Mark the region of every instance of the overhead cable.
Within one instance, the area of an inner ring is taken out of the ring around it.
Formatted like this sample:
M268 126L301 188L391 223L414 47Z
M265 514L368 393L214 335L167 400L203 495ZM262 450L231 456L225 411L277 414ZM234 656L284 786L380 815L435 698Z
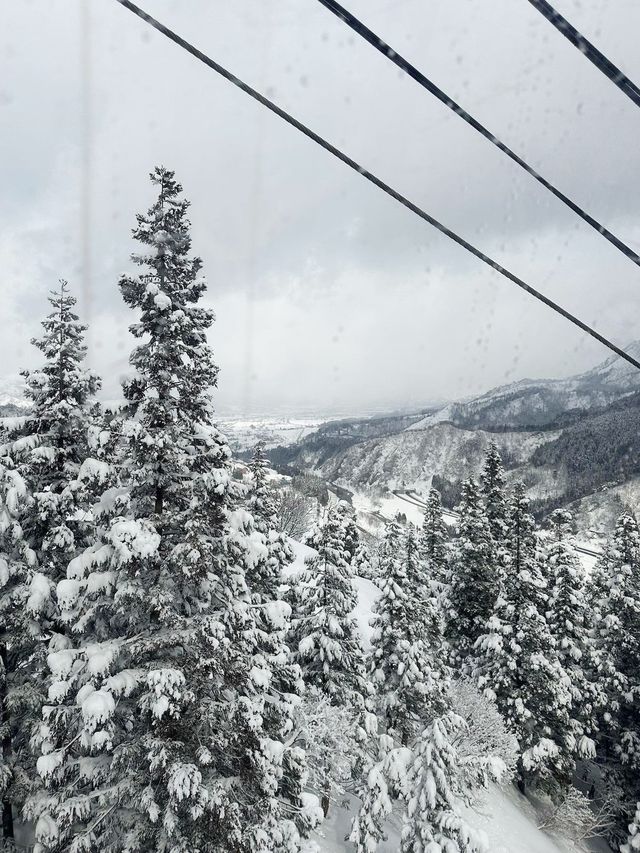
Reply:
M326 8L345 23L351 30L355 32L431 94L528 173L533 178L612 244L636 265L640 266L640 255L543 176L467 111L450 96L369 28L346 8L334 0L317 0Z
M115 0L120 4L251 97L307 137L422 219L494 270L559 314L636 368L640 369L640 362L567 310L553 301L492 259L358 163L273 102L260 93L129 0Z
M640 106L640 89L610 60L585 37L546 0L529 0L532 6L538 11L567 39L626 95L636 106Z

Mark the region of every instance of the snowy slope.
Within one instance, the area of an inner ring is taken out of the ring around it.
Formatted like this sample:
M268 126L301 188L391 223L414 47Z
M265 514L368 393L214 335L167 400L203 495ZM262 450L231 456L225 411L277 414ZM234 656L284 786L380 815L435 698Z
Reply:
M566 840L555 838L538 829L535 811L529 802L511 785L505 790L493 785L480 795L474 806L464 810L468 821L474 827L483 831L487 839L489 853L597 853L611 853L610 848L602 841L596 840L586 847L576 845ZM333 808L328 819L322 826L320 832L314 833L313 840L321 853L352 853L353 845L347 840L354 811L358 806L358 801L353 797L350 809ZM401 825L399 819L395 819L388 827L388 839L378 847L378 853L397 853L400 846Z
M491 853L582 853L586 851L609 851L609 846L598 840L586 847L576 845L564 840L551 837L538 828L536 813L532 806L513 786L509 786L504 790L492 785L481 797L473 809L467 809L467 817L474 826L484 831L489 841L489 849Z
M532 805L510 785L504 790L495 785L480 795L474 807L466 810L467 818L471 824L486 833L489 853L587 853L591 851L609 851L608 846L599 840L587 847L578 846L551 837L538 828L535 811ZM353 845L346 841L357 800L352 799L350 810L333 805L328 819L314 835L307 853L352 853ZM371 582L361 578L356 578L358 601L354 614L362 631L365 644L370 645L371 630L369 626L373 605L379 594L377 587ZM315 553L313 549L292 539L288 539L295 553L295 559L285 573L290 575L303 569L305 560ZM378 848L378 853L397 853L400 846L400 826L396 820L388 827L388 840Z
M421 430L445 421L468 427L515 426L541 426L552 421L560 413L575 409L586 411L597 406L604 406L622 397L640 390L640 374L631 364L615 355L590 370L578 375L562 379L521 380L511 384L500 386L474 398L450 403L443 408L410 426L408 430ZM626 349L629 354L637 358L640 354L640 340L629 345Z
M491 433L480 430L461 429L447 423L440 423L426 430L402 432L357 443L335 452L327 452L325 448L299 445L295 465L318 474L328 481L352 488L429 488L433 473L457 481L478 474L490 442L495 440L502 455L514 468L527 463L536 447L559 436L557 431L531 432L524 431ZM544 485L545 495L563 487L562 481L549 476ZM542 479L546 474L543 468L531 475Z

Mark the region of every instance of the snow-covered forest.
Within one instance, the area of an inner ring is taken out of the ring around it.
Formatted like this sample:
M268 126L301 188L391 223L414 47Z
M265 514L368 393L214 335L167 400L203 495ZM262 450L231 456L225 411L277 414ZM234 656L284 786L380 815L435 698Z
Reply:
M257 443L245 477L235 476L234 460L212 412L218 371L207 337L215 317L199 303L207 287L190 239L189 205L172 171L157 167L151 175L153 203L133 229L139 249L117 286L132 314L130 368L120 407L99 403L100 377L83 367L85 327L75 312L72 288L65 280L52 292L40 339L41 368L24 373L29 404L23 415L0 421L0 588L2 680L2 850L33 849L33 853L304 853L330 850L326 827L344 827L340 849L357 853L496 853L481 819L483 794L500 789L529 804L540 831L562 850L640 850L640 532L633 513L625 511L593 572L586 574L574 549L571 514L558 508L545 532L534 521L523 484L508 485L496 445L489 447L481 478L464 482L455 532L444 524L439 493L432 488L421 528L393 518L378 543L364 538L348 502L329 502L320 513L299 513L288 530L279 529L282 507L263 446Z

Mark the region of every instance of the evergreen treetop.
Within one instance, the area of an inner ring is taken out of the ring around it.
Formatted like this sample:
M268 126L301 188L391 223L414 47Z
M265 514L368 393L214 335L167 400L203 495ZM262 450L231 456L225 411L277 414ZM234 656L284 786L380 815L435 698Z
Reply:
M198 258L191 258L186 207L172 172L159 168L150 175L159 197L147 214L139 217L134 237L150 251L133 259L152 271L146 275L122 277L119 284L126 303L141 313L131 332L143 342L130 354L134 375L125 385L126 412L112 425L119 443L113 448L120 481L101 496L94 543L71 562L57 589L57 601L70 630L49 646L49 699L35 743L41 750L37 769L47 789L29 803L28 815L35 820L38 849L76 853L186 853L190 851L297 851L318 810L304 795L305 758L299 747L287 742L296 685L290 684L291 694L275 692L282 682L273 662L287 657L283 640L288 628L289 607L280 602L270 603L270 648L262 641L244 575L268 553L264 538L254 527L251 515L239 505L241 495L228 470L229 449L214 425L209 398L218 373L206 337L213 313L197 305L205 289Z
M357 602L357 596L345 541L345 529L342 515L338 509L330 508L322 524L317 527L308 543L318 552L307 560L297 591L297 609L294 635L298 640L297 659L301 666L305 682L316 687L327 695L334 704L359 706L366 691L364 676L364 655L357 625L352 614Z
M12 837L12 804L18 811L34 787L34 760L29 747L30 732L39 718L44 696L46 643L64 630L55 598L55 585L65 576L67 563L87 544L90 525L86 523L82 481L89 473L89 435L92 418L89 401L100 385L98 377L82 365L86 352L83 338L86 327L80 323L65 280L48 298L53 310L42 322L44 334L32 342L44 355L44 363L38 370L22 372L26 382L26 395L32 404L24 417L7 423L0 449L0 654L2 661L3 758L0 786L3 799L4 838Z
M461 502L459 508L460 518L457 541L455 545L452 562L447 633L455 654L460 661L464 660L483 631L488 619L492 614L501 589L501 573L496 563L490 527L481 501L478 486L472 478L463 483Z
M428 574L436 583L443 584L447 581L447 551L446 544L448 536L446 525L443 519L440 494L436 489L431 488L428 495L420 537L420 547L422 557L428 567Z
M500 543L504 540L507 530L507 511L505 485L506 481L501 457L496 444L492 440L487 453L481 478L481 489L484 500L486 514L492 535L496 543Z

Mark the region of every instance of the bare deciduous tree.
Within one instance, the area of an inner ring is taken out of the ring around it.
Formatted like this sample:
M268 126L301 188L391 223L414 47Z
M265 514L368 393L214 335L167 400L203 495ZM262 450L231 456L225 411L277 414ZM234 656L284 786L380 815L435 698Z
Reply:
M315 508L312 500L291 487L277 489L275 496L278 529L294 539L301 540L309 530L315 519Z
M546 830L553 834L567 838L577 842L583 842L602 835L614 825L615 821L610 805L606 800L596 805L584 794L575 787L570 786L561 800L551 806L539 828Z

